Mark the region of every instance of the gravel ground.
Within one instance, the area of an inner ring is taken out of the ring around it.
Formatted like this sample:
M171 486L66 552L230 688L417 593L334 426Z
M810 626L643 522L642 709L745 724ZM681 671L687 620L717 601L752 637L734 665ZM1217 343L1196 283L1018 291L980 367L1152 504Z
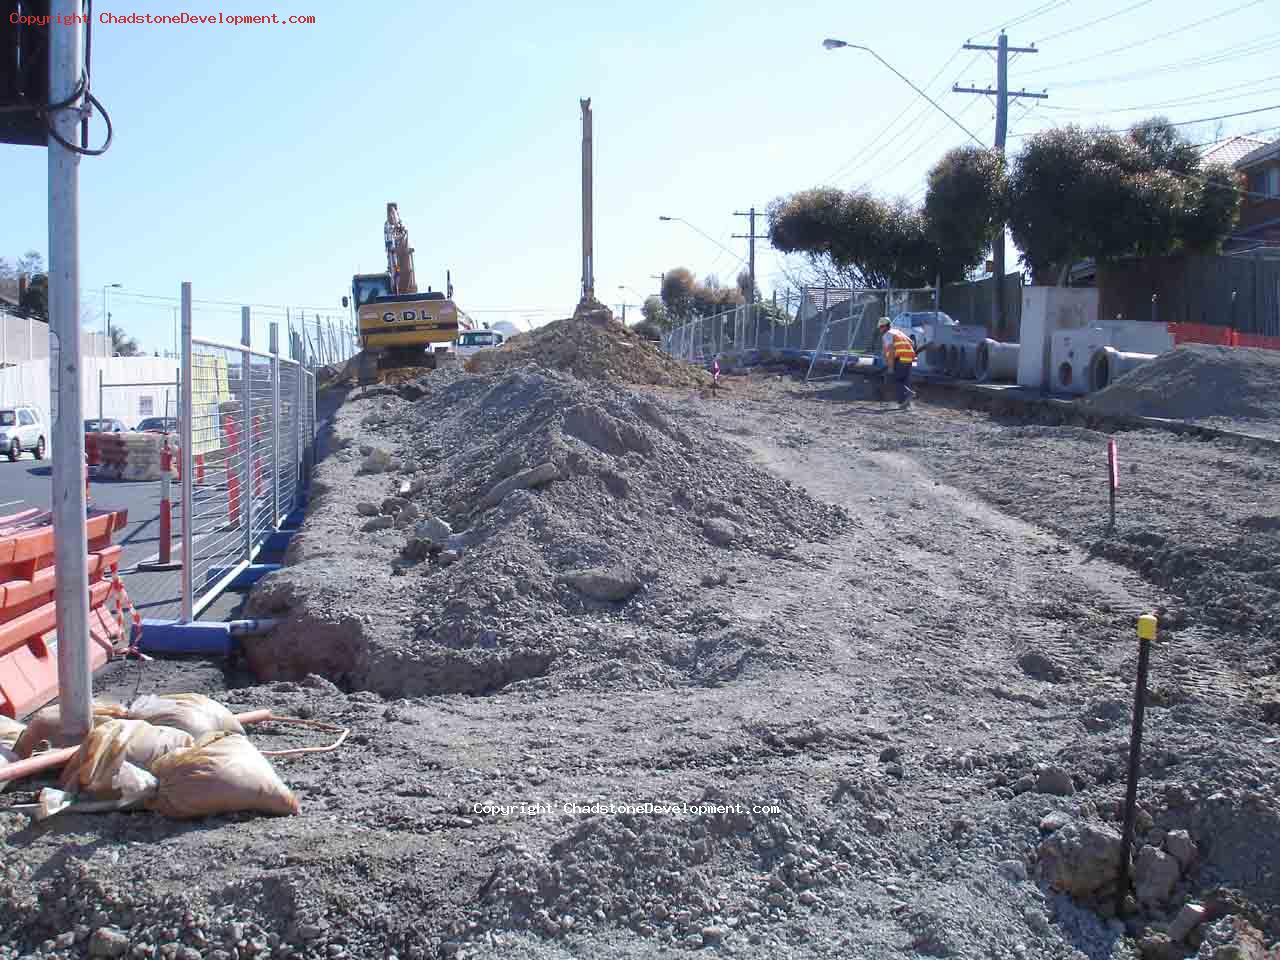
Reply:
M225 817L180 824L148 814L68 815L34 827L5 806L32 800L31 781L0 795L0 825L7 847L0 893L0 960L29 956L300 957L638 957L697 950L747 957L1194 957L1280 938L1280 817L1276 805L1276 464L1264 454L1154 433L1123 433L1119 525L1106 532L1105 437L1076 428L1031 426L920 405L908 414L864 400L861 386L809 387L765 376L733 381L713 399L678 389L638 393L519 369L486 377L447 376L347 402L334 422L339 449L318 470L319 494L289 556L295 570L253 598L307 626L270 658L281 679L253 679L244 663L163 662L112 667L98 686L105 698L181 689L209 691L237 710L265 707L351 726L352 738L340 752L280 759L276 766L303 804L297 818ZM1155 651L1139 795L1137 897L1117 919L1112 891L1135 659L1134 616L1162 609L1166 638ZM356 503L381 507L394 486L420 478L416 518L366 533ZM473 512L505 480L538 466L546 455L556 475ZM361 442L417 469L366 472ZM1203 904L1202 925L1185 937L1176 925L1184 900ZM252 730L265 749L300 744L297 731ZM416 534L431 517L448 520L465 542ZM541 659L477 690L471 683L518 658ZM311 664L299 656L307 637L343 662Z

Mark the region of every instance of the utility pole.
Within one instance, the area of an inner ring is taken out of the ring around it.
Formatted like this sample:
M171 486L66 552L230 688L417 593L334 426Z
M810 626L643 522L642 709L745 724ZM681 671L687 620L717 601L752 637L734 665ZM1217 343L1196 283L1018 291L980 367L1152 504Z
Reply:
M86 515L86 466L82 411L81 345L78 214L79 156L48 135L48 190L50 363L53 404L50 444L53 460L51 494L54 533L58 687L62 735L68 743L79 743L91 730L91 668L89 656L89 604ZM65 143L75 143L80 125L80 108L84 99L82 54L84 33L79 0L54 0L49 10L61 25L49 28L49 101L64 106L49 112L48 122Z
M592 225L593 221L592 196L592 118L590 98L580 99L582 115L582 228L583 234L582 303L588 303L594 299L593 254Z
M749 233L745 235L731 235L736 239L747 239L749 243L748 267L750 282L750 290L749 301L754 301L756 292L755 243L756 239L767 240L768 235L757 236L755 229L756 209L753 205L747 212L739 212L735 211L734 216L749 216Z
M1021 98L1036 99L1047 99L1047 93L1030 93L1024 89L1014 92L1008 90L1008 53L1039 53L1034 45L1027 47L1009 47L1006 33L1001 31L996 46L965 43L964 50L996 51L997 57L997 89L953 86L953 92L975 94L996 97L996 109L995 147L1003 158L1005 151L1009 100ZM1004 285L1005 269L1005 225L1002 220L993 244L994 283L993 300L993 333L1000 334L1006 330L1006 310Z

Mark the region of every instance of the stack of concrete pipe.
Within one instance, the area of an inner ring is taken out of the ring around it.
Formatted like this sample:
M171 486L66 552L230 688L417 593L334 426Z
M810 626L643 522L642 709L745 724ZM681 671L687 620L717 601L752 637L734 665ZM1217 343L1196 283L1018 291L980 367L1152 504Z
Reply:
M1019 354L1020 345L1016 343L1004 343L988 338L978 344L975 354L975 371L978 380L982 382L1016 382L1018 374Z
M1104 389L1118 378L1155 358L1156 354L1121 351L1109 345L1094 351L1090 360L1088 373L1090 393Z

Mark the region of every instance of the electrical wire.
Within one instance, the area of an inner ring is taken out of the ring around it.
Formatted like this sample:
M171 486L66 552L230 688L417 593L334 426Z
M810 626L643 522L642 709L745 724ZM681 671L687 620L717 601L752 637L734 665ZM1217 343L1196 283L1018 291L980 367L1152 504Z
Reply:
M1066 68L1140 47L1173 36L1236 13L1242 10L1261 4L1265 0L1246 0L1246 2L1230 9L1159 34L1104 51L1073 60L1032 69L1024 72L1024 75L1033 75Z
M1276 49L1280 44L1274 40L1280 32L1208 54L1161 65L1155 68L1140 70L1083 80L1055 84L1055 89L1067 89L1103 85L1112 85L1146 79L1173 72L1181 73L1201 67L1227 62L1236 63L1240 60Z
M1010 20L1004 21L993 27L975 32L971 35L981 37L1025 23L1044 15L1066 4L1071 0L1048 0L1048 1Z
M1045 109L1081 113L1107 114L1128 112L1149 109L1237 100L1243 97L1273 92L1280 89L1276 87L1257 90L1252 89L1263 83L1280 78L1280 74L1275 74L1258 80L1207 91L1187 97L1117 108L1097 109L1059 105L1045 105ZM1248 93L1222 98L1213 97L1216 94L1248 89Z
M1050 35L1036 41L1037 45L1077 32L1118 17L1131 11L1150 4L1154 0L1138 0L1140 1L1122 9Z
M1233 113L1170 123L1172 127L1189 126L1202 123L1251 115L1259 113L1280 110L1280 104ZM1105 132L1122 133L1126 130L1120 129L1102 128ZM1010 135L1011 138L1015 136L1022 137L1033 135L1033 133Z

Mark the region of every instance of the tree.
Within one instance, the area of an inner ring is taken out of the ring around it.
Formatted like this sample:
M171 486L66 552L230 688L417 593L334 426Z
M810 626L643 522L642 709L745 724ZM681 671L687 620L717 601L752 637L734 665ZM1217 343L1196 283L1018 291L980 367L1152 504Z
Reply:
M1230 171L1218 168L1203 169L1193 147L1167 121L1157 118L1134 125L1126 134L1070 126L1042 132L1027 141L1009 177L1006 202L1011 230L1036 283L1060 283L1072 263L1089 256L1102 263L1126 256L1160 256L1184 250L1217 251L1238 216L1239 194Z
M929 171L924 208L924 218L929 239L937 249L939 272L944 282L963 280L971 269L982 263L996 236L1003 218L1006 181L1004 157L997 151L985 148L961 147L950 151Z
M49 319L48 300L48 280L46 274L38 274L31 277L26 289L20 299L19 309L27 315L48 323Z
M123 329L117 326L112 326L110 331L112 342L112 354L123 357L129 357L143 355L136 341L128 336Z
M694 275L687 268L678 267L664 272L661 289L661 299L667 313L672 319L685 320L693 315L693 293L696 282Z
M670 329L671 325L671 320L660 296L651 295L647 297L641 309L643 318L642 323L663 331Z
M661 302L666 313L668 324L683 322L694 318L711 316L744 302L741 294L736 287L726 287L712 274L700 283L690 270L684 267L677 267L666 272L663 277Z
M43 274L45 270L44 259L40 252L33 250L29 250L23 256L18 258L16 268L18 274L31 277L37 274Z
M815 269L833 268L858 285L876 287L921 285L930 282L938 264L937 251L929 241L923 216L903 200L886 201L863 192L844 193L832 188L815 188L775 200L768 208L770 242L780 251L805 254Z

